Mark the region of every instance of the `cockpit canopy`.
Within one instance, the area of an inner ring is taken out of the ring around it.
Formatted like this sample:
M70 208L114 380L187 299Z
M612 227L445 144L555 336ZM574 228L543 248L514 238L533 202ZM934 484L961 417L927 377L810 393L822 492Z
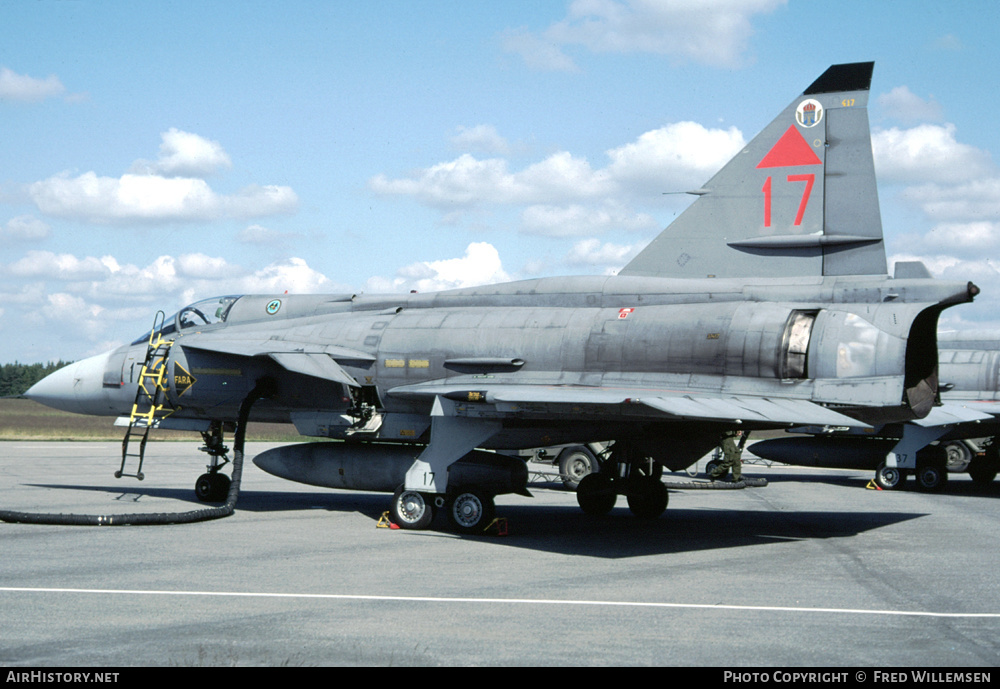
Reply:
M230 295L205 299L186 306L169 318L164 319L162 326L157 331L162 337L194 327L204 327L225 322L233 305L243 295ZM134 345L149 340L150 335L144 335L131 343Z
M240 295L209 298L189 305L180 310L173 318L178 331L191 327L210 325L226 321L227 317L232 306L240 297Z
M155 340L156 333L167 338L174 334L195 332L223 323L231 325L235 322L247 323L266 320L276 321L350 311L357 294L340 294L290 295L284 294L231 295L205 299L188 305L169 318L159 321L159 315L152 334ZM135 345L150 341L150 334L145 334L131 344Z

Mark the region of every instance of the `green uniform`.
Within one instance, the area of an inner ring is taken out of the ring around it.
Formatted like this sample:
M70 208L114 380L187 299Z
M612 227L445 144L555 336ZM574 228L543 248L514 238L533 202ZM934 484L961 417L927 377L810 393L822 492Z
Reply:
M731 469L733 481L740 481L742 464L741 459L742 450L738 443L738 438L742 435L742 431L727 431L720 437L720 443L723 453L723 459L712 473L711 478L715 479L724 477Z

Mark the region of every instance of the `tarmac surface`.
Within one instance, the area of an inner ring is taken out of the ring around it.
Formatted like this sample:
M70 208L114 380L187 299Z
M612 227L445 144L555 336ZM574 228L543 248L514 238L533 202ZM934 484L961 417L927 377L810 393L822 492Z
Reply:
M1000 588L996 586L1000 537L1000 482L979 489L966 476L954 477L943 494L866 489L868 473L750 465L744 473L769 479L767 487L736 490L671 490L668 511L656 521L633 518L623 497L608 517L592 518L579 511L574 495L552 481L531 485L535 497L500 496L496 514L507 521L507 535L463 537L453 534L440 514L432 530L417 532L376 527L391 496L314 488L271 477L248 461L270 445L249 443L241 493L233 517L201 523L164 526L103 527L0 524L0 667L242 666L494 666L663 665L731 668L838 667L869 668L990 667L1000 664ZM7 442L0 444L0 510L96 514L199 510L192 486L208 459L191 443L150 443L142 481L111 476L121 461L118 443ZM685 474L665 474L667 483L689 481Z

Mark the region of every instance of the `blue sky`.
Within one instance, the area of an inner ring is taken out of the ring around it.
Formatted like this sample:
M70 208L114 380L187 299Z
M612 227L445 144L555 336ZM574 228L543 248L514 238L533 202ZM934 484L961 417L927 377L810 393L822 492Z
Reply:
M946 311L945 328L1000 326L1000 170L995 163L999 10L996 2L808 2L773 0L505 2L127 2L76 0L0 1L0 362L77 359L134 339L151 326L153 315L213 295L255 292L406 292L553 275L609 273L623 265L683 209L686 198L662 193L697 188L831 63L875 60L870 112L889 260L919 258L939 277L974 281L985 290L976 303Z

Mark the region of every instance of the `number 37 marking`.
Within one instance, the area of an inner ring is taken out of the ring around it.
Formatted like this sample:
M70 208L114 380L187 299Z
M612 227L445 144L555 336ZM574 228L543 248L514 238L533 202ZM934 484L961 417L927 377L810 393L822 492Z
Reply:
M786 180L790 183L797 182L805 182L805 184L794 223L795 227L801 225L804 215L815 181L815 174L808 174L788 175ZM772 185L772 177L768 176L762 189L764 196L764 227L771 227Z

